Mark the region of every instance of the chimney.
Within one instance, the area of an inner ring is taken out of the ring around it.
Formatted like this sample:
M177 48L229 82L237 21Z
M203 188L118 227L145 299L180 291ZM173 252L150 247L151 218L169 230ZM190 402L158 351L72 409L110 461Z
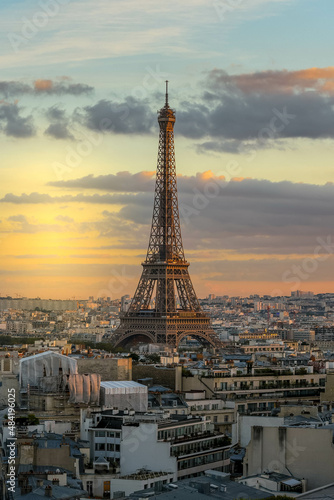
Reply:
M32 486L28 484L24 484L21 488L21 495L25 495L32 492Z
M51 498L52 496L52 489L51 485L47 485L45 488L45 496Z
M42 487L44 483L43 484L43 479L38 479L37 481L37 485L38 487Z

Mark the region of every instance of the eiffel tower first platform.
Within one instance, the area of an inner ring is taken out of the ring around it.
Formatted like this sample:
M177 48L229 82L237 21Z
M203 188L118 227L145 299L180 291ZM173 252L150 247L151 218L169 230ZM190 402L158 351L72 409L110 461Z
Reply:
M142 264L143 268L141 277L128 311L120 316L120 325L114 333L111 340L114 346L123 346L128 343L141 341L166 345L177 347L179 343L184 337L191 336L204 345L220 346L220 342L210 324L210 318L202 310L193 287L188 270L189 263L185 259L181 235L178 205L177 186L173 129L175 121L175 113L168 105L168 82L166 82L166 99L164 107L159 111L158 120L160 129L154 205L151 231L146 259ZM177 305L176 292L178 296L179 308Z

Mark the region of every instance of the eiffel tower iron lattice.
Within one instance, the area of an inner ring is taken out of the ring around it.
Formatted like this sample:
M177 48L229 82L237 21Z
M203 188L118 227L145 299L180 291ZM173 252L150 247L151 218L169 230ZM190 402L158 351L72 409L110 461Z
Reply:
M166 98L164 107L159 111L158 119L160 130L154 204L151 230L146 260L142 263L143 269L142 274L128 311L120 316L120 325L114 333L112 339L113 345L124 345L132 340L148 340L153 343L164 344L176 347L184 337L190 336L204 344L218 347L220 342L210 324L210 318L202 310L193 287L188 270L189 263L185 259L182 241L179 215L173 129L175 121L175 112L169 107L168 98L168 82L166 82ZM177 303L176 293L178 297L179 305Z

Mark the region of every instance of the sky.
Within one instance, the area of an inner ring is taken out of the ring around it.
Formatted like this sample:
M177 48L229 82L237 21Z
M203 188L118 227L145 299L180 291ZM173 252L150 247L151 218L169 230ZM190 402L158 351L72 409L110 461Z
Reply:
M169 80L169 101L176 114L175 143L181 229L189 270L198 296L266 294L287 296L296 289L333 293L334 201L334 93L333 28L334 2L330 0L192 0L161 2L148 0L2 0L0 8L0 145L1 149L0 216L0 295L68 299L108 296L114 299L134 292L146 253L152 216L158 137L157 110L163 106L165 79Z

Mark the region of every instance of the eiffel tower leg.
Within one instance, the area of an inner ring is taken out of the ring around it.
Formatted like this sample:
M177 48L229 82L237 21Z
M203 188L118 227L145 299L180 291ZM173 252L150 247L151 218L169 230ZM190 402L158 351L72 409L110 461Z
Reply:
M145 310L149 309L150 303L152 296L155 283L155 280L146 275L144 270L141 277L134 296L133 298L128 312L131 313L140 311L141 309L145 309Z
M182 278L175 280L179 298L180 300L181 308L185 310L202 311L200 306L189 275L187 270L182 273Z

